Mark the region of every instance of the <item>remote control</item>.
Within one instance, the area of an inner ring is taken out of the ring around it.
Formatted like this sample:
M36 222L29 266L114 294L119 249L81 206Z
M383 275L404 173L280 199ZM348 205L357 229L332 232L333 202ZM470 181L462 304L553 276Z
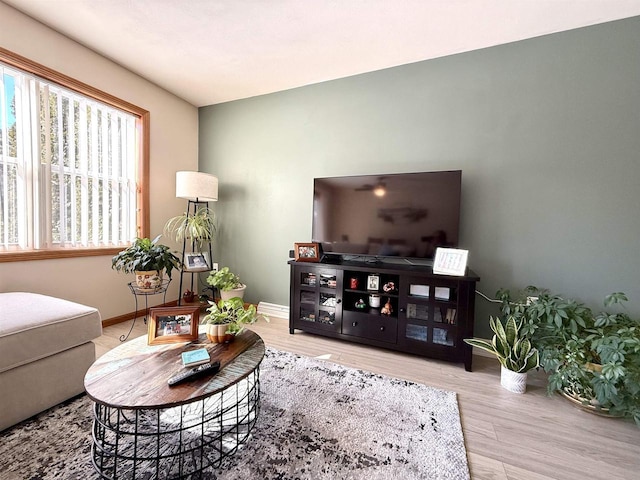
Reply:
M181 371L169 378L168 383L170 387L187 380L192 380L207 375L216 374L220 369L220 362L218 361L202 364L192 368Z

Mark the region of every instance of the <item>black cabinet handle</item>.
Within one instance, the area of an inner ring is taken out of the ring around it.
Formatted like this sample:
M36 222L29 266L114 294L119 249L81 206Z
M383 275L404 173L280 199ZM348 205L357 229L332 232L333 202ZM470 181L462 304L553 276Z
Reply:
M357 322L353 322L352 325L354 327L358 326L357 325Z
M336 302L338 304L339 304L343 301L341 299L337 299Z
M385 329L384 325L383 327L382 325L380 328L380 331L384 331Z

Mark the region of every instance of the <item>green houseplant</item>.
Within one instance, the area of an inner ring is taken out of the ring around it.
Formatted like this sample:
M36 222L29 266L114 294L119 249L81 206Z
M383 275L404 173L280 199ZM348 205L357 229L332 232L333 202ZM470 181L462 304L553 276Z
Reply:
M203 322L207 327L206 333L209 340L215 343L227 343L233 340L234 336L240 334L246 326L254 323L261 317L268 321L268 317L258 314L255 305L250 305L245 308L244 303L240 297L234 297L228 300L221 300L216 303L210 301L210 307L207 311L207 315L203 318Z
M166 271L169 278L171 278L172 269L180 269L182 264L181 260L169 250L169 247L158 243L160 235L153 240L146 238L136 238L132 244L117 254L112 259L112 269L125 273L135 273L137 286L143 290L155 290L162 284L163 272Z
M629 301L623 292L612 293L605 298L604 310L595 313L582 303L573 299L566 299L547 290L529 287L524 291L528 302L521 297L516 301L507 290L498 291L498 296L502 301L502 311L522 319L525 331L531 336L532 342L540 351L540 361L545 371L549 373L548 388L550 393L557 391L591 411L632 418L640 427L640 321L631 317L624 309L624 302Z
M494 354L498 359L501 365L501 385L508 390L517 393L524 393L526 389L526 380L528 371L539 366L539 355L537 349L532 346L530 340L522 334L521 329L522 322L518 322L512 315L507 320L504 326L498 318L490 317L490 326L494 334L491 342L483 339L464 339L466 343Z
M165 223L164 230L165 234L177 242L182 242L186 239L193 241L200 249L204 243L212 241L216 230L215 217L214 212L207 206L201 206L196 209L194 214L185 213L171 218Z
M229 267L225 266L216 272L211 272L206 280L208 284L218 289L223 300L227 300L236 297L243 298L246 287L240 280L238 275L230 271Z

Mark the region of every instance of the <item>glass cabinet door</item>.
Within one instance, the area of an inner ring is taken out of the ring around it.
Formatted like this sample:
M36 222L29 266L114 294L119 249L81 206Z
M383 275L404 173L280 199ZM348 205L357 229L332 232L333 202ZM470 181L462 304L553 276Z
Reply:
M315 287L317 283L317 276L315 272L302 271L301 273L300 271L300 285L303 286Z
M406 305L401 311L399 334L401 341L408 345L413 345L419 349L421 344L426 348L433 345L452 347L456 346L457 302L457 284L443 280L442 284L436 283L432 280L426 281L422 278L415 278L409 277L401 286L401 304Z
M433 337L432 342L436 344L448 346L455 346L454 336L454 332L446 328L434 327L433 330Z
M299 316L299 321L307 327L328 330L339 330L340 312L339 306L341 302L338 287L340 276L338 271L304 267L297 274L297 279L299 283L298 297L296 303Z
M429 320L429 304L413 303L407 303L406 313L407 319Z
M429 341L428 330L428 325L421 323L414 323L407 321L406 324L405 335L405 339L414 341L427 343Z

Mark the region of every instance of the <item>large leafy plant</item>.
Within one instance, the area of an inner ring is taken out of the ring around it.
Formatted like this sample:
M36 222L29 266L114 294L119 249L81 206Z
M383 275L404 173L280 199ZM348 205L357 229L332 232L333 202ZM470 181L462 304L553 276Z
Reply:
M539 367L539 357L537 349L533 348L529 339L521 335L521 322L517 323L514 317L509 317L504 326L498 318L490 317L490 326L494 334L491 342L483 339L465 339L464 341L470 345L480 348L493 354L497 357L502 366L511 371L519 373L525 373L534 368Z
M522 322L523 330L531 337L533 345L540 350L540 363L549 375L548 392L560 391L580 399L584 404L613 415L633 418L640 427L640 321L631 317L623 307L628 298L623 292L612 293L605 298L603 311L596 313L582 303L530 286L519 298L513 298L508 290L500 290L497 295L502 301L502 311L504 315L514 316Z
M124 250L120 252L112 258L112 267L114 270L126 273L133 273L136 271L150 271L157 270L161 272L165 269L170 279L173 268L180 269L182 265L181 260L170 251L169 247L158 243L160 235L153 240L146 238L138 238L128 247Z

